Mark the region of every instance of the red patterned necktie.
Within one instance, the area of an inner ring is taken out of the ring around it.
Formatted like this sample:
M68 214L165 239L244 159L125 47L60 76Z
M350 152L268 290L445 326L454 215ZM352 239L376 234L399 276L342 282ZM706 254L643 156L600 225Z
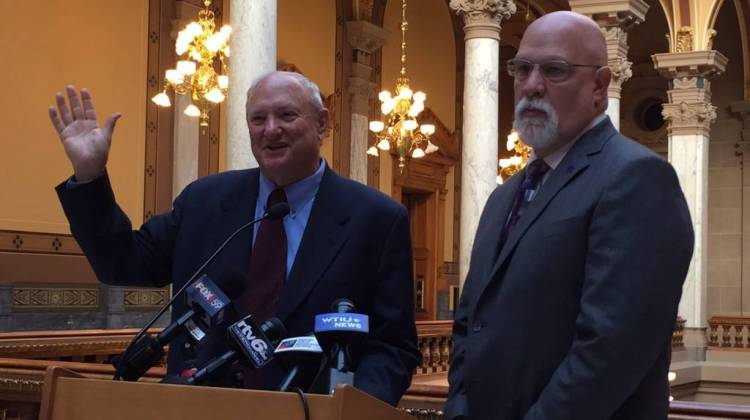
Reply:
M274 219L268 219L262 220L252 251L246 289L242 299L242 306L246 314L252 314L259 323L273 315L286 279L287 247L287 241L282 218ZM277 188L268 197L266 209L278 203L288 201L282 188Z
M259 324L274 315L286 278L287 241L282 218L272 219L268 218L263 220L260 225L251 254L250 265L245 291L240 299L243 315L252 315ZM245 388L254 389L264 389L266 385L263 373L241 365L240 370L243 376ZM282 188L278 188L269 195L266 205L266 209L278 203L288 201Z
M523 214L523 210L527 207L531 200L531 192L536 191L544 175L550 168L548 164L542 159L536 159L527 166L524 179L520 187L516 192L510 214L502 231L499 245L498 252L501 250L508 238L510 232Z

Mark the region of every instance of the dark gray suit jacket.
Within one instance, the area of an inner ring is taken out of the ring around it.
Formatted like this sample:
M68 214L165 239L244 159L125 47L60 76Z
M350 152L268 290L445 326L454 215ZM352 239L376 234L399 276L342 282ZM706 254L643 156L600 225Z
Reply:
M356 182L342 178L328 168L321 181L298 252L281 296L276 314L285 325L289 336L305 335L313 331L315 314L330 312L331 303L340 298L348 298L355 303L357 311L370 316L370 334L363 344L352 350L356 365L355 386L391 404L396 404L409 385L413 369L418 365L421 355L417 347L414 314L411 247L407 212L405 208L388 197ZM107 176L71 189L64 182L56 188L75 237L84 251L100 281L107 284L129 286L164 286L171 283L176 291L233 231L253 218L258 192L259 170L252 169L226 172L200 179L188 185L175 201L172 211L151 218L138 231L133 231L129 220L116 203ZM235 238L205 270L215 281L228 267L247 272L250 264L252 229L248 229ZM202 366L227 350L225 330L212 332L198 348L197 366ZM169 373L179 373L184 367L180 341L171 342L168 366ZM265 388L275 389L284 373L278 365L264 367ZM177 300L172 313L173 320L185 312L184 300ZM237 320L237 313L228 315L226 325Z
M498 250L498 240L524 172L519 173L492 193L481 217L472 251L470 268L455 317L453 358L449 375L450 389L445 418L468 414L469 419L580 420L626 419L639 420L667 419L669 391L667 377L671 351L671 337L684 281L693 250L693 230L686 202L672 166L644 147L620 135L607 118L582 136L548 178L511 232L505 246Z

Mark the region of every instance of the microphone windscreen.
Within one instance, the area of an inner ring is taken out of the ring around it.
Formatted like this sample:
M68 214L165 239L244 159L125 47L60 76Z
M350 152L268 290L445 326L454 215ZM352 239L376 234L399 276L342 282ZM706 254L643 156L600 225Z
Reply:
M280 202L270 206L267 210L268 218L273 220L274 219L282 218L286 216L290 212L290 208L287 202Z
M331 307L332 311L339 313L350 313L355 311L355 306L352 301L346 298L340 298L333 303Z
M264 321L260 326L261 330L267 336L270 341L276 341L285 338L287 335L287 331L281 320L278 318L274 317Z
M245 276L239 269L228 269L221 273L221 274L217 281L217 285L226 295L230 300L234 300L240 296L244 291L246 284Z

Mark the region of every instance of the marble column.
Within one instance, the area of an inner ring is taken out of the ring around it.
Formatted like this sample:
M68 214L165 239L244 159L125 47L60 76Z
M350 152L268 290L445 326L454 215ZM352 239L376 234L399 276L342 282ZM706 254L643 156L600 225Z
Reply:
M227 104L227 129L228 133L226 153L226 170L241 169L258 166L251 152L249 134L245 116L246 92L253 82L260 76L276 69L276 60L277 0L230 0L230 23L232 30L230 41L229 82Z
M616 0L604 2L597 0L569 0L571 10L585 15L593 19L600 27L605 37L608 55L608 65L612 72L612 78L608 91L608 107L606 112L615 126L619 131L620 123L620 105L622 85L632 76L631 67L633 63L627 60L629 47L627 41L627 33L634 25L644 22L649 6L644 0Z
M471 249L481 213L487 199L496 186L498 162L499 43L502 18L508 19L517 10L513 0L450 0L450 7L464 17L465 47L465 69L463 102L463 123L462 132L460 245L459 256L459 280L462 287L468 272Z
M347 38L353 49L353 61L348 85L348 89L351 99L350 158L350 168L349 177L366 185L368 173L367 168L368 159L366 153L369 143L368 129L369 121L370 99L375 86L372 80L373 69L371 65L371 54L383 46L388 36L387 31L380 27L367 21L360 20L347 22Z
M172 194L174 198L191 182L198 178L199 140L199 125L196 117L189 117L184 114L184 109L192 103L191 98L187 95L174 94L174 103L173 164ZM179 1L176 5L176 19L172 25L172 32L175 38L178 31L182 30L192 21L196 21L198 13L201 8L186 1Z
M716 116L716 107L711 104L711 94L709 77L723 73L728 59L716 50L656 54L652 56L656 69L664 76L671 80L668 95L669 103L664 104L663 115L668 124L668 157L676 171L690 210L695 234L695 246L693 256L684 286L678 314L686 320L686 328L705 328L707 323L707 280L708 176L708 162L710 127Z

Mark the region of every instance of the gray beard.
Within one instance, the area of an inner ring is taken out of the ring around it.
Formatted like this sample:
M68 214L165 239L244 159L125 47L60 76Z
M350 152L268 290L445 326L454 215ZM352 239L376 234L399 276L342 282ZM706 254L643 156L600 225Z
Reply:
M528 100L524 97L516 107L513 127L519 134L522 141L534 149L542 149L549 148L554 145L559 136L558 118L555 111L547 102L540 100ZM547 115L547 119L529 118L524 118L519 114L529 106L533 104L535 108L539 108L545 111Z

